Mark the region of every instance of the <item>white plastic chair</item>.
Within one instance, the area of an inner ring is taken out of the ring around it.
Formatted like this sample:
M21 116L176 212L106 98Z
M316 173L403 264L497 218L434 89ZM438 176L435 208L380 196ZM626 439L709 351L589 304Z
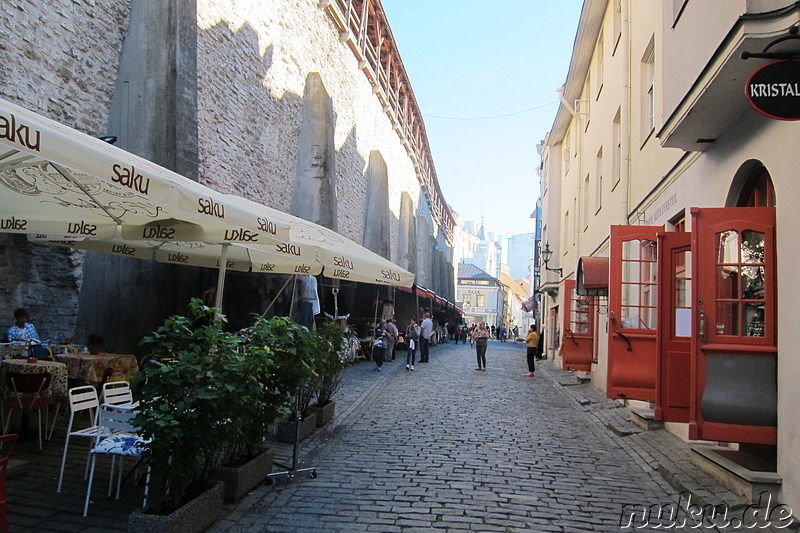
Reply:
M96 388L88 385L73 388L68 391L68 400L70 411L62 459L57 492L61 492L65 464L71 437L81 437L96 438L98 432L96 408L100 407ZM81 429L73 430L73 426L75 414L88 410L89 425ZM87 458L84 479L88 476L89 456L87 453Z
M112 405L133 405L133 396L128 382L120 381L118 382L109 382L103 384L102 393L102 403Z
M132 425L132 419L136 414L135 408L131 406L113 405L102 403L99 410L98 435L95 441L95 445L90 451L92 457L83 516L87 516L96 464L97 455L104 454L112 456L111 472L108 495L110 496L115 472L115 459L119 455L120 463L117 484L116 499L119 499L120 488L122 477L124 457L141 457L145 450L144 446L149 442L136 435L137 428ZM150 477L150 466L148 466L144 496L143 507L147 507L147 495ZM103 436L104 432L109 436Z

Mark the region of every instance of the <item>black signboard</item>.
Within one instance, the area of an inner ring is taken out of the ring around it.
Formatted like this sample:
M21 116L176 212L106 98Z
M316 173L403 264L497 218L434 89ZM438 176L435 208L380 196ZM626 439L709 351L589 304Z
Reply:
M774 119L791 121L800 119L800 61L782 60L763 65L751 74L745 85L745 95L751 106L764 115Z

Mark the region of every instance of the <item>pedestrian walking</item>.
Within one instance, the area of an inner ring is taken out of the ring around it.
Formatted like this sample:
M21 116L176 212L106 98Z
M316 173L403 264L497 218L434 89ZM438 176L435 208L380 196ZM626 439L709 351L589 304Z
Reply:
M414 371L415 355L420 336L420 328L412 317L406 330L407 350L406 370Z
M476 370L482 371L486 371L486 352L490 333L484 322L480 322L474 332L473 337L476 348L477 362L477 366Z
M372 350L373 352L373 359L376 364L376 371L381 371L381 367L383 366L387 345L387 340L385 332L386 320L381 319L378 326L374 330Z
M539 336L535 329L535 325L531 325L525 340L527 349L527 360L528 370L527 377L534 377L535 371L535 360L538 355L538 350Z
M433 334L434 326L429 313L425 313L424 318L420 326L420 363L429 363L429 350L431 337Z
M395 359L395 351L397 340L399 336L399 332L394 322L397 319L393 316L386 321L385 330L387 340L386 357L389 362L393 362Z

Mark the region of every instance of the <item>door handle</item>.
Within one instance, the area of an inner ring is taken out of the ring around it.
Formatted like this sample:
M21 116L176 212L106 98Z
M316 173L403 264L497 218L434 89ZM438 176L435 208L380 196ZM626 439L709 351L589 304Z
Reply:
M699 325L698 338L699 342L704 343L705 341L705 325L706 319L705 314L703 309L699 309Z

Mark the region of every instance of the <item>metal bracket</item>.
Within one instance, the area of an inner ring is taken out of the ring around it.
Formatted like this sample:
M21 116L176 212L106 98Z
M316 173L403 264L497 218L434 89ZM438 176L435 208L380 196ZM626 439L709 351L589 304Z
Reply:
M773 59L786 59L784 60L800 59L800 51L796 52L768 52L768 50L779 43L791 40L800 40L800 35L798 35L798 26L793 26L788 29L788 34L777 38L766 45L761 52L752 52L744 51L741 53L741 57L744 61L750 58Z

